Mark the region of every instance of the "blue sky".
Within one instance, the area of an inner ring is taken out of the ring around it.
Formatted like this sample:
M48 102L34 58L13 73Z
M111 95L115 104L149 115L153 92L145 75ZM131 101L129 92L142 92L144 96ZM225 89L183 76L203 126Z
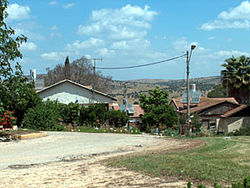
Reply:
M9 1L7 23L16 30L16 34L25 34L28 38L28 42L20 47L23 54L22 65L23 69L26 74L32 69L37 69L37 73L46 73L46 67L52 69L58 64L63 64L67 55L71 62L76 59L85 56L89 58L102 58L103 62L97 62L97 66L102 67L130 66L158 61L181 55L190 48L190 44L195 42L197 46L193 53L190 65L190 77L202 77L220 75L221 65L227 57L245 55L250 56L250 1L230 0L212 0L208 1L192 0L187 1L165 0L90 0L49 0L24 0L20 1ZM113 79L122 80L149 78L170 79L184 79L186 69L185 58L145 68L125 70L106 70L101 72L106 75L111 75Z

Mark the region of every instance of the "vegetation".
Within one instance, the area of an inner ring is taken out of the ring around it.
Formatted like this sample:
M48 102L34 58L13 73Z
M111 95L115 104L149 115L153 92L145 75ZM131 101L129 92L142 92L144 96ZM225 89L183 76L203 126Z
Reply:
M231 96L235 97L235 98L239 103L244 104L249 104L250 102L249 91L250 93L250 57L242 56L241 56L237 58L233 57L230 58L225 60L225 64L221 65L227 69L222 71L222 75L223 79L222 80L222 84L224 88L228 88L229 94Z
M29 108L33 108L34 107L41 102L41 98L35 92L33 84L28 82L27 78L25 78L22 74L22 72L19 72L18 74L10 76L1 83L0 84L0 100L3 104L4 109L8 109L10 111L15 111L14 116L18 118L16 123L20 126L23 120L24 115L27 111Z
M120 110L114 111L116 110L112 110L108 112L107 115L108 120L110 125L112 126L119 127L125 126L129 119L129 118L125 112L121 112Z
M106 127L95 128L87 126L81 126L80 128L80 132L97 133L118 133L123 134L121 133L130 134L141 134L140 130L133 126L132 125L132 129L128 130L128 129L124 127L120 128Z
M170 152L166 153L160 153L135 156L126 156L113 159L108 162L109 165L128 168L130 170L134 170L144 172L156 176L175 176L181 179L189 179L196 180L200 182L204 181L207 182L218 182L227 183L241 181L245 177L250 176L250 141L248 137L234 137L231 139L226 140L221 137L205 137L203 138L199 138L207 143L201 147L190 150Z
M63 130L63 126L58 124L58 119L60 116L59 109L58 111L58 106L57 102L47 101L39 104L35 107L34 108L30 108L26 114L25 113L23 125L26 129L27 128L35 130L51 130L58 131Z
M221 84L217 84L219 85L214 86L212 90L207 94L207 97L212 98L219 98L228 97L227 94L227 88L224 88Z
M232 187L230 188L250 188L250 177L246 177L248 178L244 178L244 180L240 182L232 183ZM212 187L217 188L222 188L222 186L220 184L214 183L214 186ZM206 186L202 184L198 184L197 188L206 188ZM188 182L187 187L187 188L191 188L192 187L192 183L190 182ZM231 187L226 187L229 188Z
M37 130L67 130L69 126L69 130L76 128L76 126L81 127L80 130L94 130L90 127L99 127L102 125L106 125L106 122L108 122L108 125L118 128L125 126L128 121L129 117L124 112L118 111L111 111L105 112L105 104L95 104L88 107L83 107L85 106L80 107L79 104L69 103L68 105L62 104L56 101L45 101L47 102L42 102L33 108L30 108L25 115L23 124L25 128ZM84 124L85 128L82 127ZM104 131L108 132L107 130Z
M170 106L168 105L169 103L168 94L167 92L162 90L157 87L153 90L149 90L149 95L143 94L141 94L139 98L140 104L145 113L142 117L142 120L145 126L155 127L154 126L158 127L161 125L163 125L167 127L171 127L176 124L178 120L176 111Z
M16 119L13 115L14 111L13 112L9 111L5 110L7 111L4 111L0 112L0 125L4 128L12 128L14 124Z
M247 125L247 126L240 128L241 129L234 132L229 133L229 135L240 136L250 136L250 124Z
M22 43L27 41L27 39L24 35L18 36L15 35L15 31L6 24L5 21L8 15L6 11L8 3L8 1L6 0L1 0L0 5L0 55L0 77L4 77L5 78L13 74L13 66L18 70L22 69L21 68L19 64L16 60L16 59L20 59L22 58L22 54L19 50L19 48Z
M91 106L85 107L83 106L80 111L80 122L81 124L90 125L96 125L96 123L98 123L103 124L106 120L106 114L105 105L103 104L92 104Z
M46 86L51 85L59 81L66 79L66 78L81 84L86 85L93 85L94 82L95 84L95 89L99 91L106 92L109 90L111 81L113 79L109 76L105 76L103 75L98 71L94 76L93 72L93 68L90 60L84 57L81 58L74 61L70 64L70 68L68 67L67 66L68 70L67 72L66 69L64 65L60 64L56 65L55 69L49 70L51 69L47 68L47 74L45 78L45 84ZM66 58L66 62L70 63L69 62L68 58Z

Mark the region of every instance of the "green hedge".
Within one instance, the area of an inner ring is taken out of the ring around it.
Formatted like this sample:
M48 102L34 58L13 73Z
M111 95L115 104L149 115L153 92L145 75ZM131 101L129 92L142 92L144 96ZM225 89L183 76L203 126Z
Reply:
M24 117L23 126L26 128L37 130L50 130L59 131L63 130L63 126L62 125L58 125L58 118L60 118L60 108L61 104L57 103L58 102L47 101L39 104L34 108L29 109L27 113L26 113Z

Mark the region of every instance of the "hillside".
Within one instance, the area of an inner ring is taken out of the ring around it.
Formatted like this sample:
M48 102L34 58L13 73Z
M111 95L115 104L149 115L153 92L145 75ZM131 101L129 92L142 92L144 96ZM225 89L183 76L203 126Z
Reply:
M118 81L114 80L112 81L111 86L110 95L114 96L114 97L118 98L118 103L122 103L121 102L126 89L127 91L127 97L129 102L132 103L139 100L138 98L140 93L147 93L149 89L153 89L157 86L161 87L160 88L169 92L170 98L174 98L182 96L182 95L186 88L186 80L182 79L183 80L174 80L152 79L139 79L137 80ZM220 76L212 76L210 77L206 77L190 79L190 84L196 84L196 89L200 91L201 91L202 95L205 96L207 95L208 91L212 89L215 85L219 84L220 80Z

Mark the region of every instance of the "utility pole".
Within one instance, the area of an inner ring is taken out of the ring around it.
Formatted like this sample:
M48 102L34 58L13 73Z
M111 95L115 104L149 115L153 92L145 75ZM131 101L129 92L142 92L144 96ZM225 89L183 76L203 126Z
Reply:
M193 49L197 46L195 45L191 45L190 55L188 50L186 53L186 55L187 61L186 59L187 67L187 124L190 129L190 133L192 131L190 125L191 120L190 115L190 98L189 93L190 95L189 90L190 92L189 77L190 72L189 69L189 65Z
M187 60L186 58L187 68L187 122L189 128L190 125L190 98L189 93L190 89L189 82L189 73L190 75L189 66L189 51L186 52L186 56Z
M94 63L93 66L93 75L94 77L93 82L92 85L93 83L92 92L92 103L94 103L95 99L95 92L96 78L96 61L102 61L102 58L91 58L91 61L92 59Z

